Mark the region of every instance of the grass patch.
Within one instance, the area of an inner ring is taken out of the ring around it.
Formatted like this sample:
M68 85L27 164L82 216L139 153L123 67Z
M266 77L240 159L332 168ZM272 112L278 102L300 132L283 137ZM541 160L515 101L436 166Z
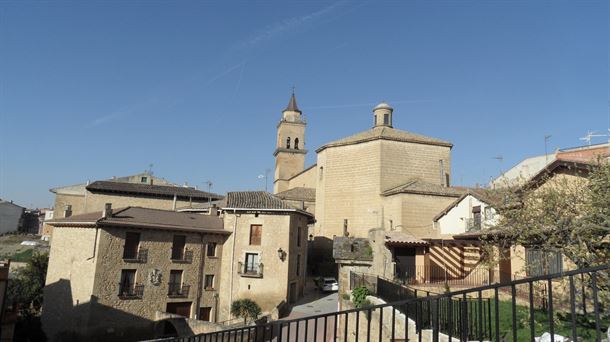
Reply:
M26 250L16 253L9 257L11 261L20 262L26 262L30 260L31 259L34 252L34 249L26 249Z
M507 340L512 340L512 333L513 329L512 322L512 305L510 301L500 301L498 309L499 313L500 333L501 337L505 336ZM516 313L517 337L518 341L527 341L531 340L529 313L529 308L521 305L516 305ZM593 315L581 315L577 314L576 321L576 326L577 336L582 338L586 341L595 340L595 323ZM554 311L554 333L564 336L571 336L572 332L571 317L570 313L563 313ZM545 332L549 332L550 328L548 311L539 309L534 310L535 335L540 336ZM492 299L492 325L495 325L495 313L494 302Z

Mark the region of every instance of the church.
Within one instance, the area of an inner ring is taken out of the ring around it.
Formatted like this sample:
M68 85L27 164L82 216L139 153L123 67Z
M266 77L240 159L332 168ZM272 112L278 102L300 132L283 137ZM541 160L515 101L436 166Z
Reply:
M433 223L435 216L453 203L466 192L466 188L450 186L452 143L440 139L413 133L392 127L394 110L389 103L381 102L371 110L372 127L350 136L324 144L315 150L317 162L313 165L305 167L305 132L306 124L298 107L296 98L293 93L277 127L277 144L274 152L275 164L274 193L279 197L315 214L315 224L310 229L310 237L313 241L313 257L316 265L324 261L319 259L323 255L329 256L335 237L368 238L375 243L377 271L389 277L413 269L417 266L440 264L442 259L447 257L436 242L443 239L452 239L452 236L442 236ZM455 257L456 262L462 263L464 250L461 246Z

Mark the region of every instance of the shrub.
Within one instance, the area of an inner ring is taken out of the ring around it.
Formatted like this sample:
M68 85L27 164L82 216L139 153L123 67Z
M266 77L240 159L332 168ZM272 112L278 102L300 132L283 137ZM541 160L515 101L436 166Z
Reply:
M359 286L352 291L352 297L353 297L352 301L353 303L356 308L360 308L370 304L366 298L370 293L368 289L369 288L367 288L363 286Z

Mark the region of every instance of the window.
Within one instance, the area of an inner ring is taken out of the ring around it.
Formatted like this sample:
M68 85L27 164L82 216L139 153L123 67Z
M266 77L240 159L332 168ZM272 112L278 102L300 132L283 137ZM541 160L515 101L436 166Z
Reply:
M291 138L289 136L286 141L286 148L289 149L290 149Z
M323 178L324 169L325 168L321 167L319 169L319 179L322 180Z
M246 256L244 273L249 274L247 273L254 274L258 274L259 270L259 254L255 253L246 253Z
M138 285L135 283L136 275L136 270L127 269L121 271L121 279L119 285L119 291L118 296L123 299L141 298L143 294L143 285Z
M300 275L301 261L301 255L299 254L297 255L296 264L296 276L298 276Z
M201 307L200 310L199 315L199 319L203 321L210 321L211 313L211 307Z
M207 245L207 256L210 257L215 257L216 255L216 249L217 243L215 242L209 242Z
M148 182L148 178L144 176L142 177L141 178L141 183L146 183Z
M384 125L389 125L389 114L384 114Z
M562 254L559 252L547 252L533 248L526 248L526 273L528 277L535 276L545 275L563 272L563 265Z
M485 218L487 220L489 220L493 219L493 212L491 207L488 206L484 208Z
M182 260L184 256L184 252L186 236L182 235L174 235L173 237L173 241L171 259L174 260Z
M250 230L250 245L259 245L261 244L262 226L263 225L251 225Z
M178 295L181 293L182 281L182 275L183 271L181 270L172 270L170 271L169 280L169 286L168 295Z
M297 138L295 138L294 145L294 149L298 150L299 148L299 139Z
M473 218L473 229L480 229L481 227L481 206L475 206L472 208Z
M302 227L298 226L300 227L297 227L297 247L300 247L301 245L302 231Z
M207 274L209 275L205 275L204 288L206 290L213 290L214 288L214 275L213 275Z
M123 259L137 259L140 239L140 233L130 232L126 232Z

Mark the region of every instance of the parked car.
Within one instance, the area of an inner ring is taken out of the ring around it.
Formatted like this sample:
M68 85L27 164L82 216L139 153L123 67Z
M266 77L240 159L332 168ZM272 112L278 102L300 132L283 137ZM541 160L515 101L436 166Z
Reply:
M338 283L336 279L332 277L322 277L324 278L320 278L318 286L319 286L320 290L327 292L339 291Z

